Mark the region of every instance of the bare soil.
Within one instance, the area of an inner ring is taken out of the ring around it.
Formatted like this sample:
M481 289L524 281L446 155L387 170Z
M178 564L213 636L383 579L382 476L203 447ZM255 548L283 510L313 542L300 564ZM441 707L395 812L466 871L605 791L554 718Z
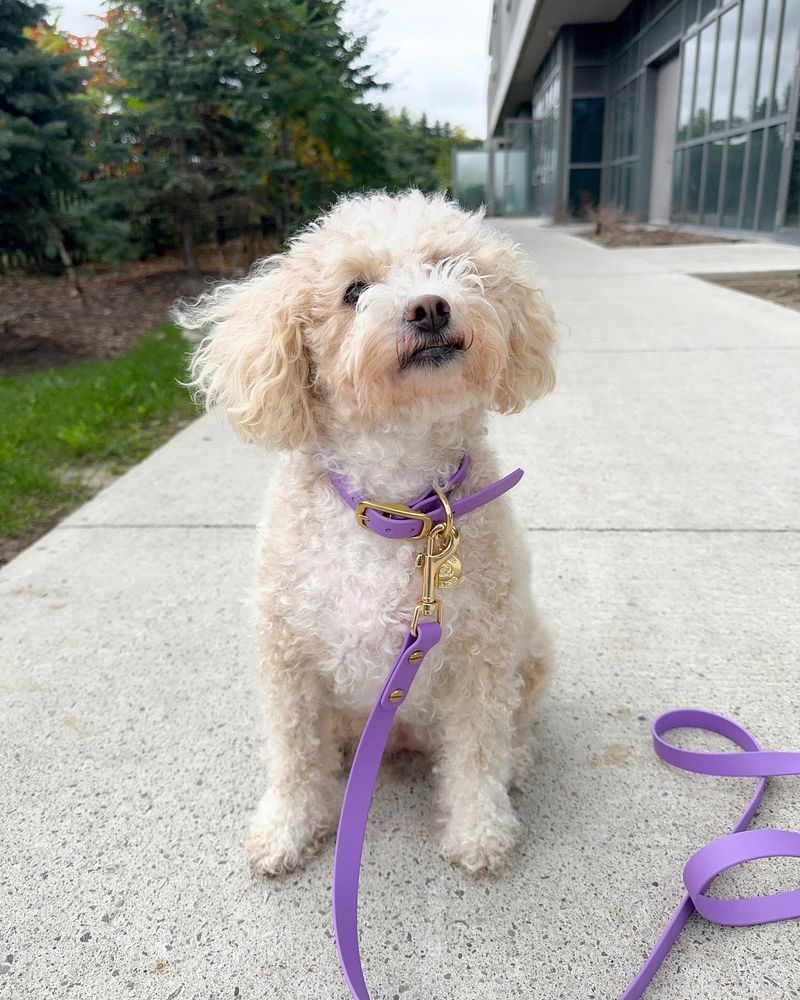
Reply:
M113 358L124 354L141 334L164 322L173 303L180 296L195 296L217 278L244 273L252 259L275 251L275 243L267 243L251 249L245 255L243 247L231 243L221 247L202 248L199 255L203 277L193 280L184 271L180 257L176 254L113 268L91 267L79 269L77 278L83 294L77 295L65 276L54 278L29 275L19 272L0 276L0 374L62 365L77 360Z
M702 275L703 279L771 301L800 312L800 272L757 273L724 275Z
M50 529L51 524L44 524L21 536L0 538L0 567L5 565L21 552L36 541ZM55 521L69 512L65 507L63 511L57 512L54 516Z
M598 243L607 248L678 246L691 245L703 245L741 242L733 239L684 231L679 228L667 228L653 229L646 227L631 227L615 225L604 226L598 235L596 229L589 229L578 234L584 238Z

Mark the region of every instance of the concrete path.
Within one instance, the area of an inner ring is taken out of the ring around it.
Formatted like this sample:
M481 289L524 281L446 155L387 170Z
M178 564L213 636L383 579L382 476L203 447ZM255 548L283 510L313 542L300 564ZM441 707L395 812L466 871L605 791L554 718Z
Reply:
M521 221L504 225L532 251L563 324L559 389L526 415L496 420L493 431L505 465L529 470L515 498L534 548L541 601L557 629L560 672L539 726L540 760L518 800L525 838L503 876L475 883L436 854L430 788L419 761L398 765L381 778L366 849L362 904L365 965L375 1000L616 999L648 951L681 894L680 870L689 852L728 829L750 795L752 783L688 776L659 765L649 749L649 721L665 709L690 703L731 714L752 728L767 747L800 749L799 429L800 315L679 273L700 251L603 251L570 235ZM271 465L267 456L236 444L217 417L201 419L0 572L1 757L0 996L19 998L343 998L329 922L330 844L307 870L278 883L253 883L243 862L242 830L261 789L259 723L246 601L256 520ZM800 923L732 931L695 920L646 996L663 1000L780 1000L800 996ZM720 891L772 891L798 885L798 865L764 863L725 879ZM800 779L773 781L758 822L800 830Z

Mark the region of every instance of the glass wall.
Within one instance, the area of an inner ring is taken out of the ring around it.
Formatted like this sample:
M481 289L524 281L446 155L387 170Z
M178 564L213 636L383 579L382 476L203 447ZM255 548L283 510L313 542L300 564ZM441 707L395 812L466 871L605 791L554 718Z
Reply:
M529 149L504 148L493 151L493 168L492 173L494 186L492 207L495 214L506 216L516 216L529 214Z
M719 31L714 88L711 106L710 127L714 132L723 130L727 127L733 87L737 34L739 17L738 8L733 7L719 19Z
M462 150L455 153L453 163L453 196L465 208L469 210L476 210L487 203L489 176L489 152L482 150Z
M727 0L698 9L698 18L681 41L681 90L676 131L672 216L675 221L711 226L770 232L781 223L779 197L787 124L800 36L800 0Z
M699 34L699 43L693 107L689 132L691 138L702 136L709 130L709 112L714 71L717 28L716 20L705 27Z
M720 222L721 226L729 228L737 228L739 220L747 138L745 134L728 137L726 149L726 169L721 217Z
M600 200L605 99L601 97L585 97L572 100L569 190L570 214L577 216L584 216L588 209L597 207Z
M602 159L604 104L604 98L580 98L572 101L571 142L571 163L600 163Z
M640 176L642 147L650 139L645 131L652 123L645 123L643 115L644 85L648 62L659 57L676 44L684 30L687 5L698 0L664 0L660 3L634 0L610 29L611 43L609 57L609 86L606 113L610 121L604 160L606 174L603 197L625 213L634 216L642 210L644 193L640 186L648 181ZM683 128L688 132L692 110L697 52L697 38L683 67L686 83L679 117Z
M771 113L775 115L786 114L789 109L791 90L797 57L798 37L800 33L800 4L791 0L786 0L780 43L778 51L776 78Z
M453 165L453 196L466 210L475 210L483 206L489 206L492 213L498 215L530 215L530 194L529 145L519 148L510 146L485 150L462 150L454 152Z
M785 223L787 227L800 229L800 108L798 108L798 116L795 127L793 153L790 171L788 195L786 208Z
M639 154L637 116L641 77L637 76L626 84L612 97L613 121L611 141L611 201L624 212L631 213L635 210L634 200L638 176Z
M698 45L699 39L698 35L694 35L684 46L677 132L677 141L684 141L688 138L694 98L694 87Z
M557 40L534 80L532 111L533 118L532 125L531 173L532 195L531 214L536 215L552 215L555 211L559 154L559 126L561 95L561 43Z
M758 55L764 0L741 0L741 24L737 55L736 80L730 117L730 125L740 125L751 120L756 71L758 66Z

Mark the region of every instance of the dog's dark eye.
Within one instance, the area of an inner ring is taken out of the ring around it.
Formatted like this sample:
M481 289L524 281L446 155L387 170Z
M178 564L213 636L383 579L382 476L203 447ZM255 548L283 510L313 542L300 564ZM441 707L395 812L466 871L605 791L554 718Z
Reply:
M350 284L345 291L343 299L344 303L349 306L354 307L362 293L369 287L369 283L365 281L357 281Z

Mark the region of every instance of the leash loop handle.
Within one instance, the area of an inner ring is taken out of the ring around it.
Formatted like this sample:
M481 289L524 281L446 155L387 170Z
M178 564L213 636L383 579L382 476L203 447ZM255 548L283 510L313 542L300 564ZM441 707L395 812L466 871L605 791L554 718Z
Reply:
M766 896L725 899L708 896L706 891L716 877L735 865L770 857L800 857L800 833L774 829L746 830L762 799L768 777L800 774L800 753L764 751L754 736L737 722L717 714L697 709L685 708L664 713L655 720L652 727L653 746L657 755L668 764L691 772L722 777L759 777L755 793L730 833L715 840L698 850L686 863L683 876L687 893L673 914L655 947L619 1000L639 1000L688 920L695 911L710 921L729 926L745 926L800 918L800 889ZM722 736L738 746L740 751L714 752L688 750L675 746L664 739L665 733L678 728L700 729Z

